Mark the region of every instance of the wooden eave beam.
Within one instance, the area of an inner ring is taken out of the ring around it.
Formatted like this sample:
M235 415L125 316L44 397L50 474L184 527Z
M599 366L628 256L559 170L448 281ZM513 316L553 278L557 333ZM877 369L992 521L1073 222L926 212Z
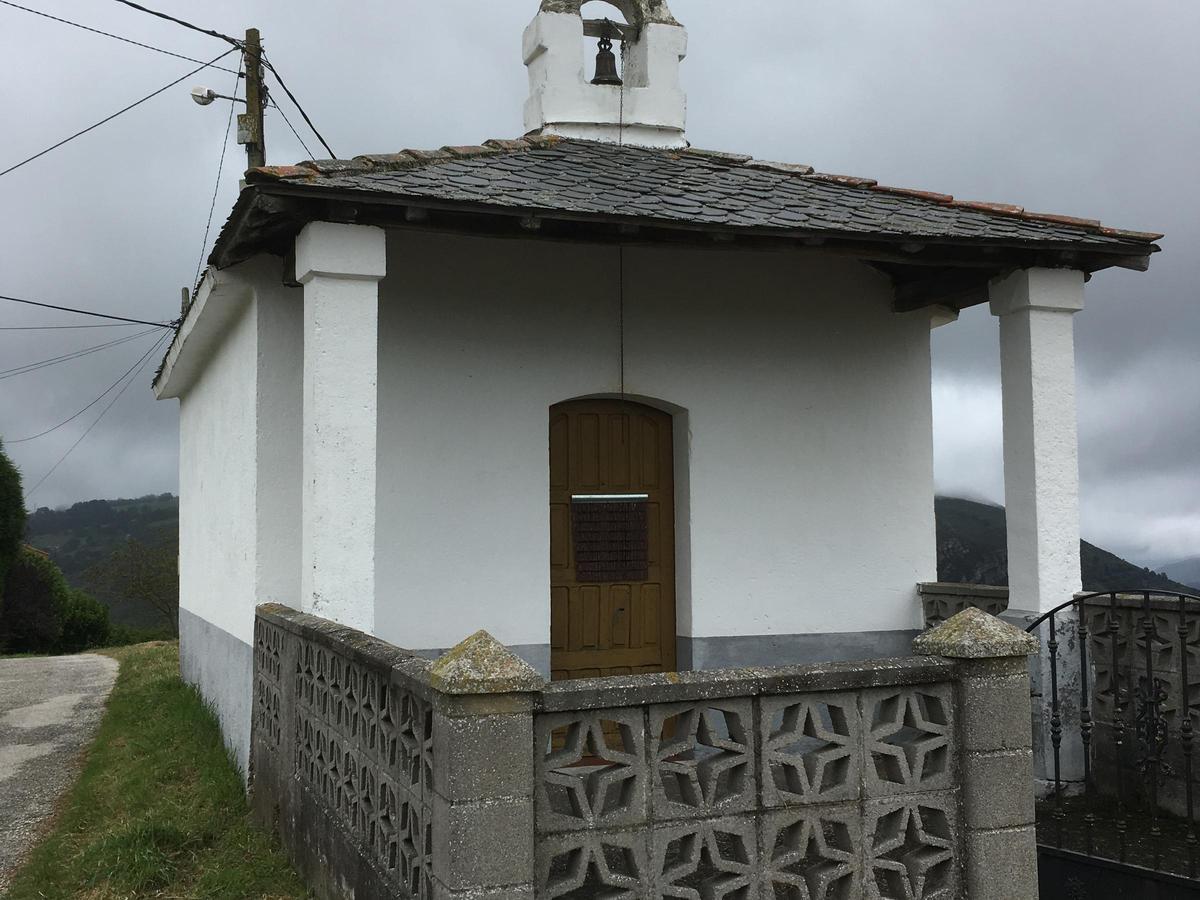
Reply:
M988 282L1004 270L971 270L951 269L931 276L895 282L893 309L899 313L936 305L951 307L959 310L988 301Z

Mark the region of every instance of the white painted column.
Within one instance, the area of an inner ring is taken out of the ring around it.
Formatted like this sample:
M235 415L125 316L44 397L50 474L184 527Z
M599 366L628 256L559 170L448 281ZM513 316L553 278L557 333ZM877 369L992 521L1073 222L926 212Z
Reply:
M302 550L302 610L368 632L374 629L376 500L378 283L385 273L385 233L376 227L314 222L306 226L296 238L296 277L304 286L304 317Z
M1010 594L1010 608L1045 611L1069 600L1081 587L1078 498L1078 464L1073 317L1083 306L1084 274L1076 270L1032 268L993 281L990 287L990 307L1000 324L1005 493Z

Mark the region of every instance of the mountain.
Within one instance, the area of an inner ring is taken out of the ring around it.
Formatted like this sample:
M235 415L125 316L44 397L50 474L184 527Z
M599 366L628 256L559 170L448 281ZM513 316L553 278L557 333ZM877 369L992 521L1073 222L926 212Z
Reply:
M1162 566L1163 572L1171 578L1186 585L1192 586L1193 590L1200 591L1200 556L1195 556Z
M86 501L58 511L42 507L28 517L26 537L28 543L49 553L73 586L85 587L84 572L107 557L129 537L148 543L178 534L178 499L168 493L132 499ZM958 498L940 497L936 498L938 577L939 581L1007 585L1007 562L1005 512L1002 507ZM1200 583L1200 557L1174 564L1166 574L1139 567L1087 542L1080 542L1084 590L1141 589L1194 592L1189 582ZM154 627L159 624L154 612L136 608L115 598L99 598L109 603L114 622L139 627Z
M90 567L108 558L118 547L131 538L150 544L178 535L178 498L169 493L132 499L82 501L64 509L39 508L27 517L25 540L31 545L48 553L61 570L72 587L88 589L84 575ZM158 613L118 598L97 597L109 605L113 623L140 628L155 628L161 626Z
M958 498L938 497L936 501L938 581L1001 585L1008 584L1005 510L1001 507ZM1085 541L1081 541L1081 565L1084 591L1100 591L1120 589L1148 589L1191 593L1193 589L1172 579L1165 574L1140 567Z

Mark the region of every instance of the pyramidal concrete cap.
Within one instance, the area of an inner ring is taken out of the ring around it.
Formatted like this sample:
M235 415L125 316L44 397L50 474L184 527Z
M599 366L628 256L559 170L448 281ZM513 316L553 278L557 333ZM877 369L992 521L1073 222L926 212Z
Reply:
M484 630L479 630L438 658L429 669L430 682L437 689L448 694L484 694L540 691L545 683L537 671Z
M918 636L913 643L913 650L916 655L966 659L995 658L1025 656L1038 652L1040 644L1035 637L1009 623L973 607L969 607L953 616L934 628Z

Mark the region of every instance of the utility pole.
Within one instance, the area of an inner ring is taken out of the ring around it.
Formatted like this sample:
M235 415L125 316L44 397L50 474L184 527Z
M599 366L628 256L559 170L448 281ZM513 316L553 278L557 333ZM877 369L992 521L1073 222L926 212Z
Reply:
M264 110L267 98L267 90L263 80L262 54L260 33L255 27L246 30L244 49L246 112L238 115L238 142L246 146L247 168L266 166L265 145Z

